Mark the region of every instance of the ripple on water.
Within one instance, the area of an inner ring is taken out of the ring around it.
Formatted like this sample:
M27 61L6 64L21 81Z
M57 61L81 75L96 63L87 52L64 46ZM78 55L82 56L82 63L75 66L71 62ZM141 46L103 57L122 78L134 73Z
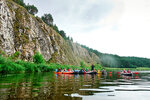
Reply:
M82 85L85 87L89 87L93 85L91 85Z
M134 85L134 83L132 82L101 82L101 84L112 85Z
M113 90L100 89L78 89L81 91L89 91L102 92L113 92Z
M115 91L150 91L150 89L145 88L141 88L135 89L130 88L128 89L115 89Z

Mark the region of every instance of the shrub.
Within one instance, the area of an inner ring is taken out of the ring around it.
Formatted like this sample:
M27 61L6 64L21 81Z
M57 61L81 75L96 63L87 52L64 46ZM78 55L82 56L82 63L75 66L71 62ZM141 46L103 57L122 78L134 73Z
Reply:
M100 69L98 70L102 70L103 69L102 65L98 64L96 64L94 69L96 70Z
M4 64L6 61L6 59L0 55L0 64Z
M7 62L1 65L1 72L5 73L18 72L24 71L24 67L11 61L7 61Z
M32 72L37 71L36 65L33 63L28 62L24 62L24 64L23 64L25 68L25 72Z
M0 65L0 73L2 70L2 65Z
M17 51L8 58L13 60L18 58L20 54L20 53L21 52Z
M37 51L33 58L33 62L38 64L45 63L45 61L42 55L38 52Z
M80 67L83 68L87 67L86 66L82 60L80 63Z
M51 70L51 69L48 65L44 64L40 64L36 66L40 69L41 72L47 72Z

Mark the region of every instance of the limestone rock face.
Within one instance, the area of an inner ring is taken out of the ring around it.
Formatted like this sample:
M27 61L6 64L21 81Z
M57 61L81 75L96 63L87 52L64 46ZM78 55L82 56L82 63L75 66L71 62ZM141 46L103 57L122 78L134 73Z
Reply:
M100 63L100 59L93 53L89 52L85 49L83 48L79 45L70 41L66 41L55 31L50 27L45 24L40 18L32 16L22 7L10 0L0 0L0 50L4 51L7 56L11 55L18 51L20 52L20 54L19 58L24 60L31 61L33 56L37 51L41 53L47 62L48 61L56 63L66 64L79 65L80 61L84 61L86 63L90 62L93 63Z

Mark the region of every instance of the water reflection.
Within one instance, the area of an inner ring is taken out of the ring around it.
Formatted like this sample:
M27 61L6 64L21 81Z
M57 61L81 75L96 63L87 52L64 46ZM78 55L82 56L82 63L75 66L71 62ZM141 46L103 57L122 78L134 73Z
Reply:
M150 94L150 86L149 88L150 82L150 74L146 73L141 73L137 75L129 76L121 76L121 75L114 72L110 72L112 73L108 73L108 75L103 75L99 74L95 75L86 74L82 75L74 74L62 74L44 73L24 74L18 74L0 75L0 100L15 99L29 99L50 100L83 100L81 99L89 100L92 98L95 100L100 100L97 98L104 98L101 100L109 99L120 100L122 94L123 95L128 95L127 91L128 92L133 93L139 92L143 95L147 96L143 99L145 100L149 100L146 98L150 97L149 95L146 95L148 91ZM128 96L128 98L133 98L132 96ZM137 96L140 98L140 95Z

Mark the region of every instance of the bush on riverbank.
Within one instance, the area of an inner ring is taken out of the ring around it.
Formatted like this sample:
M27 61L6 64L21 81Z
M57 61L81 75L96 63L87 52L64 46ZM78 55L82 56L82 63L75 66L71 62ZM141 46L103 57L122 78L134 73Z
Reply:
M10 59L8 59L0 55L0 73L14 73L27 72L31 73L36 72L45 72L54 71L54 69L58 69L59 68L63 69L67 68L66 69L70 68L75 69L80 69L78 70L83 69L80 66L66 65L57 64L53 63L46 64L41 54L37 53L36 53L34 57L33 56L34 62L28 62L20 60L14 61Z
M0 73L16 73L25 72L29 73L40 72L45 72L54 71L54 70L59 68L63 69L67 69L69 68L73 69L77 69L79 70L83 68L83 66L78 66L68 65L64 65L53 63L45 63L45 62L41 54L37 53L36 53L34 57L32 58L34 58L34 62L28 62L20 60L14 61L10 59L7 59L7 58L0 55ZM119 71L125 69L123 68L118 68L103 67L99 64L95 64L95 70L102 70L104 68L107 70L105 71ZM150 70L150 68L140 67L136 68L125 68L126 70L129 69L133 71L137 71ZM84 68L89 68L87 69L91 70L91 66L84 66Z

